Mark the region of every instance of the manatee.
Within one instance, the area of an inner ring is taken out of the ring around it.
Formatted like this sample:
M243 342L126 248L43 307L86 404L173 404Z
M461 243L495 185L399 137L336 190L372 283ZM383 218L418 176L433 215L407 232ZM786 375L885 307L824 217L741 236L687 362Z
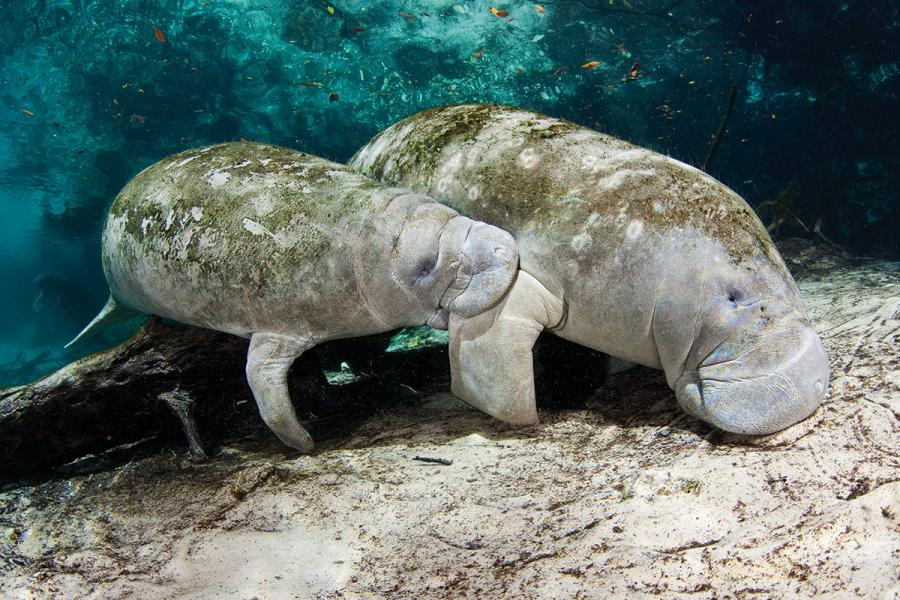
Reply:
M509 423L528 424L536 421L531 348L542 330L619 358L663 371L683 410L726 431L747 434L770 434L808 417L821 402L828 383L830 369L823 345L813 329L795 283L761 222L745 201L722 183L689 165L570 122L519 109L490 105L462 105L436 108L413 115L378 134L350 160L350 166L369 177L425 193L472 218L501 227L514 235L519 249L520 271L508 295L493 309L472 317L450 316L452 386L456 396Z
M111 292L106 306L73 342L117 320L139 312L164 316L184 323L250 338L245 372L263 420L286 445L304 451L312 450L313 439L298 421L287 388L287 369L300 354L323 341L374 334L423 323L446 329L450 313L471 318L497 304L512 284L517 268L517 251L513 237L499 228L474 221L425 196L377 183L339 164L287 148L255 143L229 143L184 151L146 168L125 186L111 206L102 235L102 265Z

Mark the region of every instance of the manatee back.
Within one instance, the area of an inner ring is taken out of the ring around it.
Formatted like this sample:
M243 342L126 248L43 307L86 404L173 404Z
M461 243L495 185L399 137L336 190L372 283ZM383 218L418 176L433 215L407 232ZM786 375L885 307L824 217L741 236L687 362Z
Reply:
M167 316L183 322L241 334L263 329L274 330L299 317L323 324L343 320L351 327L354 320L352 305L356 292L351 248L353 236L384 200L384 188L340 165L287 148L253 143L231 143L185 151L150 166L129 182L112 204L103 234L103 265L112 293L120 302L145 312ZM350 299L336 315L335 297Z
M763 255L787 276L784 265L763 225L745 201L723 184L699 170L671 158L576 124L515 108L492 105L456 105L419 112L380 133L352 158L349 165L374 179L424 192L466 215L507 229L517 237L524 261L528 260L530 238L539 246L554 245L552 260L534 254L535 268L558 274L560 264L568 264L581 274L581 267L596 269L633 240L691 230L722 241L736 263L749 256Z

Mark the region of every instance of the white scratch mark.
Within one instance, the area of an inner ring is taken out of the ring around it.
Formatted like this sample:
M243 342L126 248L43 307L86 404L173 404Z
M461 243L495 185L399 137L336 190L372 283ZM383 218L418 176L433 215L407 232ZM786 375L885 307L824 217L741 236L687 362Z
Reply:
M191 156L179 162L175 165L177 167L181 167L193 160L199 157L195 155L196 156Z
M271 198L268 195L262 194L251 199L251 203L257 215L266 215L270 213L274 210L274 205Z
M526 148L518 155L518 162L523 168L530 169L536 166L539 161L537 154L533 148Z
M220 187L226 183L230 177L230 173L224 172L217 172L208 178L208 183L214 188Z
M582 252L592 244L592 237L585 232L573 237L571 241L571 245L572 249L579 253Z
M449 189L453 182L452 174L439 179L436 188L438 193L445 193Z
M242 226L254 235L261 235L266 234L275 239L276 236L269 230L265 227L259 223L250 219L245 217L242 221Z
M626 237L631 240L635 239L641 235L644 227L644 223L640 220L635 219L630 222L626 229Z
M612 191L621 187L625 180L633 171L628 170L621 170L601 179L597 183L597 187L603 190L608 190Z

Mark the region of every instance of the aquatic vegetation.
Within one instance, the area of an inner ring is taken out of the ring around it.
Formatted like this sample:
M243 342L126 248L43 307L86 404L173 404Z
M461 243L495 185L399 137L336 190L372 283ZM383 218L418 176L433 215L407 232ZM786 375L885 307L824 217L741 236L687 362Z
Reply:
M12 360L23 346L34 352L65 342L84 323L63 315L39 336L32 308L35 276L48 270L72 275L86 289L80 301L97 309L104 303L104 285L98 262L100 217L129 177L164 156L205 143L242 139L268 141L344 161L377 131L419 110L442 104L481 101L515 105L575 121L700 166L718 138L708 170L754 204L774 196L790 181L798 178L799 190L791 209L803 223L818 223L822 234L849 249L874 254L899 252L896 234L898 159L898 7L889 0L755 3L635 0L478 3L470 0L288 2L228 1L57 0L2 3L0 7L0 205L1 277L7 282L0 297L0 361ZM717 133L728 107L730 85L736 89L727 126Z
M800 190L797 180L793 180L773 198L764 201L754 208L767 225L767 231L776 235L781 227L787 222L798 225L806 232L810 231L809 227L798 217L792 208L793 203Z

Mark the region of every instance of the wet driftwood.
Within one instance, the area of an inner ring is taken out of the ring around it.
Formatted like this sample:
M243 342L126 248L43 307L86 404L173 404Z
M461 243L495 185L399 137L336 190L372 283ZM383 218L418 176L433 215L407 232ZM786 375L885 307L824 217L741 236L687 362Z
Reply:
M3 440L3 450L0 454L0 477L6 478L46 466L67 462L89 453L98 452L178 427L177 419L165 408L164 399L173 393L189 400L188 412L204 415L250 393L243 379L243 363L248 341L236 337L201 329L168 325L154 318L147 323L129 340L111 349L91 355L31 384L0 390L0 436Z

